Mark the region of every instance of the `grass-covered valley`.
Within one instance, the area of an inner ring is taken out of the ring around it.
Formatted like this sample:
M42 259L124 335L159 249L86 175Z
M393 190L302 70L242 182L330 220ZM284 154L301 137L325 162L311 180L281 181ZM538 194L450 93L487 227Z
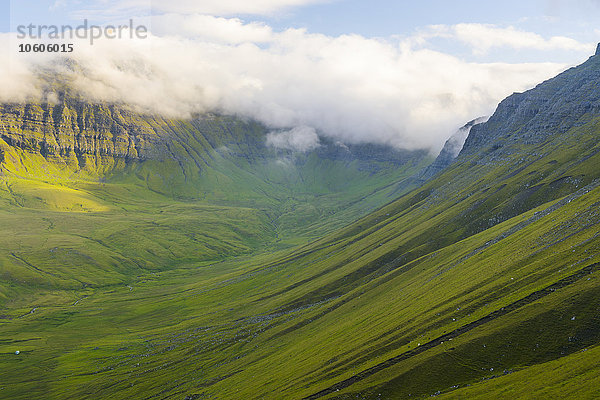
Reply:
M60 104L4 105L1 121L0 250L0 398L202 399L323 399L486 398L598 398L600 325L600 144L600 56L526 92L503 100L488 122L474 126L457 160L424 184L414 177L433 160L426 152L393 150L371 145L344 146L324 138L319 149L302 153L266 147L267 129L256 123L213 114L184 122L143 116L113 106L89 105L65 97Z

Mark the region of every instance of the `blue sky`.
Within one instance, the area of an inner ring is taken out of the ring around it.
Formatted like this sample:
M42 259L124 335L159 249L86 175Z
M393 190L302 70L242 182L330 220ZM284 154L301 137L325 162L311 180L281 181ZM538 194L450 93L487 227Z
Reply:
M527 31L535 32L547 38L554 36L566 36L584 42L600 42L600 1L576 0L569 1L523 0L488 1L476 0L422 0L418 1L362 0L341 0L328 3L305 6L265 19L268 24L279 29L290 27L306 27L309 31L322 33L335 36L350 33L354 33L370 37L386 37L394 35L407 36L426 26L441 24L450 25L462 23L472 23L491 24L505 27L512 26ZM528 60L546 60L567 62L577 57L577 54L556 52L540 54L528 50L522 53L506 52L482 60L502 59L509 62ZM455 48L456 53L465 56L469 56L460 48ZM440 43L444 48L448 51L448 43Z
M600 40L600 0L510 0L498 1L464 0L422 0L418 1L380 0L332 0L317 3L277 9L265 15L242 13L224 13L230 15L236 15L247 21L263 21L280 31L289 27L305 27L310 31L334 36L353 33L369 37L400 35L407 35L424 26L436 24L481 23L506 26L511 25L547 36L564 35L580 40ZM80 21L78 10L109 8L111 1L99 0L0 0L0 9L4 11L0 23L0 31L5 32L9 29L6 10L12 2L12 24L30 22L49 23L76 23ZM137 1L141 10L163 2L155 1ZM89 13L90 20L99 21L93 13ZM195 3L203 4L202 0Z
M462 23L473 23L493 25L499 27L513 27L519 30L535 33L547 39L556 36L568 37L583 43L600 42L600 0L506 0L502 1L460 0L423 0L417 1L375 0L296 0L302 5L283 7L274 7L266 12L243 13L235 12L235 3L228 12L207 13L213 15L239 18L246 22L257 21L267 24L278 32L290 28L304 28L313 33L320 33L330 36L356 34L366 37L408 37L432 25L452 25ZM120 2L110 0L0 0L0 32L15 31L18 24L79 24L84 17L95 23L112 23L116 19L149 14L152 7L154 15L175 10L156 5L176 2L162 2L146 0L128 0ZM540 51L534 48L520 49L497 48L478 54L459 44L436 38L429 41L431 49L440 49L466 59L484 62L537 62L546 61L572 63L581 58L583 52L564 49L555 49ZM125 4L129 1L135 7L123 7L107 16L103 11L117 4ZM184 0L179 3L209 4L215 0L189 1ZM264 0L273 3L287 0ZM203 12L203 7L199 6L198 11ZM233 0L229 3L241 2Z
M560 7L550 7L547 1L534 0L522 1L507 0L501 1L459 0L450 1L444 0L398 1L382 0L346 0L303 7L277 18L271 19L272 24L283 28L287 25L308 27L312 31L335 35L351 32L369 36L384 36L408 33L422 26L434 24L452 24L464 22L472 22L498 24L518 24L525 18L538 18L559 14ZM585 12L578 16L583 17Z
M0 32L6 32L9 30L10 24L10 0L0 0Z

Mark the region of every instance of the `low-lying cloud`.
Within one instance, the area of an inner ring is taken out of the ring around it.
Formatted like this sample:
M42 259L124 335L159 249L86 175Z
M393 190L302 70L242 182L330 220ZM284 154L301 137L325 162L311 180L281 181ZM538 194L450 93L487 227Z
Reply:
M305 126L301 126L285 131L278 131L268 133L266 141L267 145L279 149L290 150L294 151L305 152L312 150L320 146L320 140L314 128Z
M64 56L34 54L17 56L14 51L15 39L1 34L0 43L12 56L8 63L0 63L0 101L23 101L41 91L39 72L61 76L88 100L126 103L138 110L178 117L189 117L196 113L214 111L257 119L275 131L288 132L289 136L273 136L272 143L295 145L292 127L309 127L336 140L348 143L369 142L388 144L409 149L424 148L439 150L450 133L467 121L481 115L490 115L499 101L514 91L524 90L564 69L566 65L550 63L511 64L503 63L474 63L446 54L428 49L426 44L415 45L413 38L395 39L374 39L351 34L333 37L293 28L279 33L261 23L245 23L238 19L197 15L187 16L169 14L154 18L152 22L153 35L147 40L99 40L93 45L75 42L76 51L69 55L76 63L65 63Z

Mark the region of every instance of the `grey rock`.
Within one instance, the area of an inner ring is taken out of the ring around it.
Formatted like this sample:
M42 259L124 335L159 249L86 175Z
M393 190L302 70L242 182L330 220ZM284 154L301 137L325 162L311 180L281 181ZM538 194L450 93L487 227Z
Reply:
M480 117L469 122L462 127L447 140L443 148L433 163L423 170L418 177L420 181L424 181L428 180L448 167L456 159L462 148L473 126L486 122L489 117Z
M555 77L540 84L534 88L523 93L515 93L501 102L494 113L487 122L473 127L465 142L459 157L486 154L478 159L480 163L486 163L495 158L496 160L509 153L520 145L540 144L553 136L563 134L573 128L584 124L600 112L600 92L597 87L600 83L600 57L591 57L584 64L571 68Z

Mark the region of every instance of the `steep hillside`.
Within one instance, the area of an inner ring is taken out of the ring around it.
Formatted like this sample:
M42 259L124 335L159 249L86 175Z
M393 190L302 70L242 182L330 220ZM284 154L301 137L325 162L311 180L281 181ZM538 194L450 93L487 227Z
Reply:
M8 398L179 398L183 399L422 398L438 395L448 398L598 398L600 368L597 357L600 334L600 241L599 237L600 211L600 102L596 88L600 82L600 55L590 60L527 92L514 95L503 101L488 122L473 127L457 159L429 182L340 230L297 248L248 253L219 262L189 263L197 268L174 268L150 273L143 271L127 283L59 291L49 287L9 304L0 327L0 392ZM126 182L138 166L129 167L126 175L114 174L115 182ZM294 160L299 165L312 165L310 154ZM31 274L36 268L59 275L30 262ZM158 224L165 227L175 210ZM109 272L123 263L105 264ZM47 242L62 240L50 233ZM338 158L319 156L320 162Z
M473 126L487 121L488 117L481 117L467 123L456 132L445 142L444 146L434 161L434 162L420 172L417 177L422 184L444 170L456 159L462 149L467 138Z

